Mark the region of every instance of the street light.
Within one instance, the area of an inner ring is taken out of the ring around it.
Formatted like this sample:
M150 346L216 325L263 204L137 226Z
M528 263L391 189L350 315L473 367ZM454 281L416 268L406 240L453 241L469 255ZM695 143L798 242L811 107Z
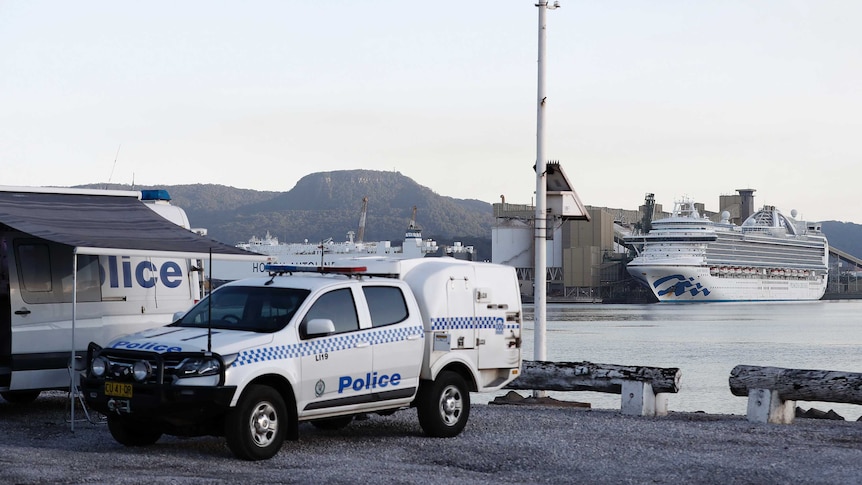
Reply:
M547 235L547 207L546 162L544 151L544 134L543 125L545 108L547 104L547 98L545 94L545 60L546 26L546 10L551 10L559 8L559 2L555 1L553 5L549 5L547 0L540 0L536 5L539 11L538 20L538 73L537 106L537 140L536 171L536 199L534 234L535 259L534 270L534 360L541 361L547 361L546 330L546 293L547 279L546 275L547 267L546 245ZM536 398L547 396L545 391L535 390L533 394Z

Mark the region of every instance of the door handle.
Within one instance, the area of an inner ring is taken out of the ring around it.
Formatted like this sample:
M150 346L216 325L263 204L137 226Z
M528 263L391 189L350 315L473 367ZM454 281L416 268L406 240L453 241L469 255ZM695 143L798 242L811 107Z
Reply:
M25 308L21 309L14 312L17 315L27 315L31 313L31 311Z
M423 336L420 334L412 334L414 335L409 335L405 338L408 340L416 340L421 338Z
M362 348L370 346L370 343L368 342L357 342L355 345L356 348Z

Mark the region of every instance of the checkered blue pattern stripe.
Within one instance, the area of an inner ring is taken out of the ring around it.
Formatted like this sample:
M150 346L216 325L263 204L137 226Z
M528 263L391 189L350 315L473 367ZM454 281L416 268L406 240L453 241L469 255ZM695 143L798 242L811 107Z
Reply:
M289 345L280 345L247 350L240 353L233 365L240 366L266 361L290 359L311 355L332 352L352 348L359 342L369 342L372 346L404 340L411 335L421 335L424 339L424 332L422 326L414 326L412 327L386 327L316 339Z
M496 334L501 334L507 329L515 330L520 328L520 324L516 323L506 323L504 319L500 317L483 316L481 317L450 317L432 318L432 331L462 330L479 329L494 329Z

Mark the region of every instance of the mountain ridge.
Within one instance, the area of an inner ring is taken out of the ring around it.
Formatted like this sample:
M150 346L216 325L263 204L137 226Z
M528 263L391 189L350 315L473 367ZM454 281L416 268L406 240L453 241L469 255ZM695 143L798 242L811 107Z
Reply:
M362 199L368 196L365 236L366 241L390 240L399 245L411 220L414 205L417 210L416 224L423 230L423 237L436 240L440 244L452 244L456 241L476 247L479 258L490 259L490 237L493 218L492 204L473 199L458 199L441 195L398 172L377 171L361 169L313 173L302 177L293 188L285 192L259 191L211 184L136 186L135 190L155 188L168 190L172 198L172 202L185 210L193 227L205 227L210 237L229 244L248 241L251 236L261 237L268 232L283 242L334 240L346 240L348 231L358 232ZM132 186L120 184L89 184L81 187L130 190Z
M172 202L185 210L193 226L206 228L210 237L228 244L248 241L251 236L262 237L268 232L283 242L320 241L330 238L337 241L346 240L348 231L358 231L363 196L369 198L365 233L365 241L389 240L399 244L411 219L413 207L417 208L417 225L423 229L423 237L433 239L442 245L457 242L476 247L480 259L491 259L491 230L494 220L491 204L475 199L458 199L441 195L398 172L357 169L314 173L304 176L288 192L262 191L211 184L137 186L133 189L166 189L172 197ZM831 246L862 259L862 224L829 220L821 223ZM129 190L132 186L120 184L86 184L78 187Z

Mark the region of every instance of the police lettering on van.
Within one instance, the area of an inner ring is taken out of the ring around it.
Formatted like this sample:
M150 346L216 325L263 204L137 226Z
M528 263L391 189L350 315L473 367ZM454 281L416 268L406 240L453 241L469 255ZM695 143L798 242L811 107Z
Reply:
M100 260L100 275L103 286L107 281L109 288L119 288L122 283L122 288L132 288L134 283L143 288L153 288L158 282L168 288L175 288L181 285L184 280L183 270L177 262L172 260L166 260L159 267L149 259L133 262L129 256L122 256L119 264L116 256L107 256L107 274Z

